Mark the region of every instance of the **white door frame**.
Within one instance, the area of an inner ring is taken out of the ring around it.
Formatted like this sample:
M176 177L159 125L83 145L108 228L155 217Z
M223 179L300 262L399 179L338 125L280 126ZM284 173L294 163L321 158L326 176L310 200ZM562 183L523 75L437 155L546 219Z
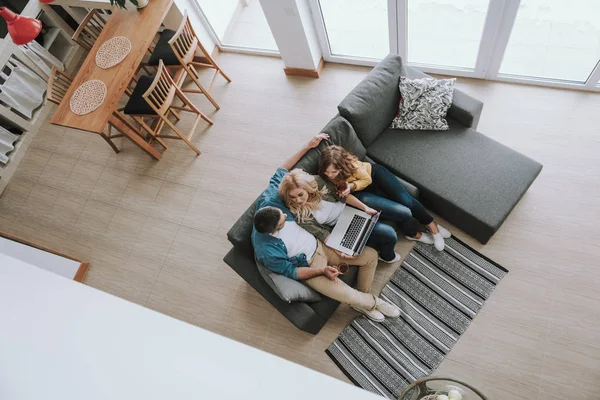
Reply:
M409 65L428 73L476 78L489 78L488 74L496 67L492 62L496 54L501 53L497 67L498 69L512 29L512 23L505 22L512 14L516 15L520 0L490 0L479 45L474 68L448 67L438 67L430 65L408 62ZM404 26L403 31L398 30L399 54L404 54L404 58L407 59L408 36L408 0L388 0L392 2L397 2L398 27ZM400 20L405 22L400 24ZM492 72L493 76L497 75Z

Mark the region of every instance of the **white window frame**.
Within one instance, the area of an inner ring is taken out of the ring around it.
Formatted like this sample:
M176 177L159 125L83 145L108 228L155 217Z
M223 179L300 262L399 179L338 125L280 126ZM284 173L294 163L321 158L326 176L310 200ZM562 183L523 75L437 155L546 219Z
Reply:
M251 48L224 44L218 36L198 1L199 0L193 0L193 4L194 4L202 22L207 29L209 34L217 47L218 47L220 51L227 52L256 55L275 57L280 58L280 52L276 50L260 49Z
M512 24L508 25L502 22L509 18L512 12L516 14L520 0L490 0L489 5L477 54L474 69L466 68L445 66L441 67L417 63L408 62L408 65L417 68L423 72L442 75L448 75L473 78L490 79L488 76L496 75L490 70L496 67L491 62L495 60L494 55L500 53L500 62L501 62L512 28ZM407 60L408 44L408 0L391 0L398 3L398 21L404 21L404 32L398 32L400 47L404 44L404 53L397 53L403 55ZM506 41L500 39L506 37ZM501 65L498 63L497 68Z
M408 62L409 65L427 73L474 78L496 81L593 91L600 92L600 60L591 73L586 82L574 82L544 78L500 74L499 72L506 49L508 45L521 0L490 0L474 69L439 67ZM388 18L390 53L401 55L406 61L408 52L408 34L407 30L408 8L408 0L388 0ZM324 21L319 0L308 0L324 60L328 62L369 66L374 66L381 60L366 58L332 55Z
M335 55L331 53L331 49L319 0L308 0L311 13L317 35L323 56L324 61L329 62L355 65L370 66L376 66L381 60L372 58ZM393 13L391 13L389 8L393 2L394 11L396 7L396 0L388 0L388 25L390 48L390 53L397 54L397 35L393 32L397 31L396 25L396 20Z

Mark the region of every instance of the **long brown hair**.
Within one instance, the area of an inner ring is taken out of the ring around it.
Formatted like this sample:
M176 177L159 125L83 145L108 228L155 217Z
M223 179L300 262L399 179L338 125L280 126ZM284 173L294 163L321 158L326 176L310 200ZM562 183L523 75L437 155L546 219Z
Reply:
M285 203L299 222L307 222L312 217L312 211L318 209L324 195L328 193L327 188L324 187L319 191L317 180L313 176L300 169L294 169L287 174L282 181L279 187L279 194L283 199ZM298 188L303 189L309 194L307 200L302 206L298 206L295 202L291 200L289 195L291 191Z
M341 171L335 181L336 183L344 182L352 175L357 168L356 163L359 159L354 155L346 151L343 147L336 145L332 145L325 148L322 153L319 164L319 173L324 179L328 179L325 172L330 165Z

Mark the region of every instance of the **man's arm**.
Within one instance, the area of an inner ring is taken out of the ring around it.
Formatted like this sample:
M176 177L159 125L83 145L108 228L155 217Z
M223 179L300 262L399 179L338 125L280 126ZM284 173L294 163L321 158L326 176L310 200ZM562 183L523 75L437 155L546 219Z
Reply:
M264 266L272 271L283 275L295 280L305 280L313 278L317 276L324 275L333 281L339 274L339 272L335 267L328 266L321 268L315 268L295 266L296 262L293 262L289 259L285 259L281 257L268 256L259 260ZM302 255L303 259L306 260L305 256ZM304 265L308 265L305 260Z
M296 269L298 280L305 280L313 278L319 276L323 275L332 280L333 280L339 275L339 271L335 268L331 266L325 266L327 267L319 268L299 267Z
M324 268L297 267L296 271L298 280L305 280L310 279L314 277L319 276L324 274Z
M288 159L282 164L282 168L287 170L291 170L294 166L310 149L315 148L319 145L321 141L329 139L329 135L324 133L320 133L314 137L305 145L301 149Z

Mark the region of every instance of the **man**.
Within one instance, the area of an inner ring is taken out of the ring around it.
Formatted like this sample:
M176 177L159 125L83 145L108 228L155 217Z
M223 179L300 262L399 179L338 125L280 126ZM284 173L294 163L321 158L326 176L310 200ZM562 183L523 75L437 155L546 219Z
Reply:
M307 285L322 294L349 305L375 322L382 322L386 317L397 318L400 314L399 308L369 293L371 288L377 263L377 252L367 246L359 256L352 258L345 258L339 253L323 244L308 232L297 225L278 193L278 188L283 178L307 151L318 146L321 141L329 137L325 134L319 134L283 164L272 177L268 187L259 199L252 235L252 240L257 260L270 270L284 275L292 279L304 281ZM359 267L357 289L352 288L338 278L339 272L334 266L342 262L346 261Z

